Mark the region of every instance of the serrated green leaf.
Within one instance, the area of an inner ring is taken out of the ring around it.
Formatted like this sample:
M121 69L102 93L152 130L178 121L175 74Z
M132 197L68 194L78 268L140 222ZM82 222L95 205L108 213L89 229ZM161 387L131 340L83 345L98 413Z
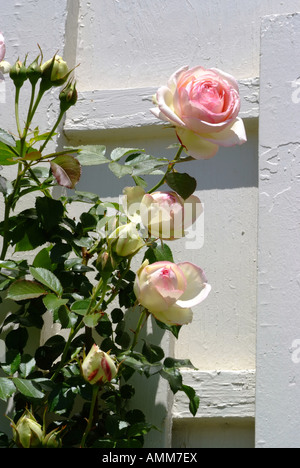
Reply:
M89 308L90 304L91 301L87 299L88 300L81 300L74 302L71 306L71 311L79 315L86 315L87 312Z
M149 363L154 363L160 361L164 358L164 352L162 348L156 345L151 344L145 341L142 349L142 353L146 358Z
M10 182L5 178L1 176L0 177L0 193L3 193L4 196L10 195L13 191L13 186L11 182Z
M35 203L36 207L37 215L43 227L48 231L52 229L58 225L62 219L64 212L64 207L61 201L52 199L48 197L37 197Z
M32 299L37 298L43 295L47 294L47 292L42 286L35 282L26 280L18 280L11 285L8 291L7 298L12 300L17 301Z
M20 368L21 376L25 378L29 376L30 373L34 370L36 363L34 358L28 355L24 355L22 358L23 363L22 361L20 364Z
M12 395L16 390L16 388L14 384L11 379L4 377L0 377L0 399L6 401L7 401L8 398L12 396Z
M170 248L167 244L164 243L163 245L159 245L155 244L146 251L144 259L148 259L150 263L153 263L161 261L168 261L173 263L174 261L172 252Z
M113 172L116 177L121 178L124 176L129 175L131 175L133 171L133 168L128 166L124 166L115 162L113 162L109 164L109 169Z
M120 147L122 148L115 148L112 152L110 156L112 161L117 161L121 159L123 157L128 156L134 154L139 155L145 151L143 149L129 148L124 148Z
M133 168L132 175L137 176L151 174L159 174L163 173L160 168L169 164L169 160L165 158L157 158L147 154L135 154L128 157L125 163L125 165Z
M15 154L13 150L12 150L5 144L0 141L0 164L3 165L11 165L16 164L18 163L18 159L16 154Z
M21 393L27 397L36 399L40 399L44 398L44 394L43 392L39 390L38 385L34 383L34 380L29 380L18 378L12 378L13 382L16 387Z
M198 410L200 402L200 399L193 388L191 387L183 384L181 390L187 395L190 401L189 406L190 411L193 416L195 416Z
M178 392L178 391L182 389L182 377L179 371L175 368L163 368L160 372L161 376L168 381L171 389L174 394Z
M0 128L0 142L1 142L7 145L14 147L16 147L16 142L14 138L11 134L4 130L5 129Z
M188 174L184 173L179 173L175 172L167 174L166 178L166 182L170 188L174 190L177 193L185 200L191 196L195 191L197 187L197 180L192 177Z
M169 357L164 360L164 366L168 368L172 368L175 367L180 368L184 367L189 368L196 369L189 359L177 359Z
M76 157L76 158L82 166L91 166L104 164L109 162L109 161L105 156L106 151L106 147L102 145L89 145L82 147L80 152Z
M63 305L67 304L68 300L69 299L62 299L53 294L49 294L43 298L43 302L47 310L54 310L62 306Z
M101 321L102 313L98 312L100 313L89 314L91 315L86 315L83 320L86 327L93 328L99 323L100 319Z
M52 265L52 264L49 252L49 248L45 248L41 250L40 250L34 259L33 264L33 266L37 268L38 267L45 268L49 270L51 269Z
M42 268L38 268L30 267L30 272L35 279L54 292L60 297L61 297L63 293L63 289L61 284L58 278L50 271L46 269Z

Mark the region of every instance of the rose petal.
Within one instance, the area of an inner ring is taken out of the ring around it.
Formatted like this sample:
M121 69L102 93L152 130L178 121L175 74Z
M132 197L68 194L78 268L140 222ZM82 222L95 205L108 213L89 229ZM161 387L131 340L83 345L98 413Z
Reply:
M215 144L208 141L199 135L189 130L177 127L176 130L177 136L181 143L186 149L188 154L195 159L209 159L213 157L218 152L219 146Z
M189 68L188 66L184 66L182 67L174 73L171 76L168 81L168 87L171 91L174 94L177 84L181 77Z
M231 75L219 69L215 68L211 68L210 70L211 70L228 82L238 93L239 91L239 87L238 83L235 78Z
M207 140L215 144L226 147L230 147L236 145L241 145L247 141L246 131L242 119L237 118L231 125L220 132L207 136Z
M193 307L197 305L205 299L211 290L211 286L207 282L205 275L202 269L193 264L188 262L186 262L177 264L182 271L187 281L187 285L186 289L184 293L181 297L176 303L178 306L185 308L189 308Z
M192 322L193 314L192 310L188 308L182 308L175 305L171 307L169 307L167 311L158 311L155 313L153 313L154 317L161 322L171 326L174 325L183 325L188 324Z
M230 126L235 119L228 119L218 123L212 123L207 121L201 120L192 116L185 116L181 118L183 119L185 126L185 128L205 137L205 134L218 133L222 131L229 126Z
M143 188L139 186L129 187L124 188L123 192L124 196L122 200L122 204L125 212L127 216L133 223L138 224L141 222L141 218L140 213L142 200L145 194L145 192Z
M4 59L6 51L6 49L5 42L3 34L0 31L0 62Z
M164 86L157 91L157 98L158 106L160 110L171 123L178 126L185 126L184 122L178 117L174 111L173 102L173 95L171 91L168 87Z

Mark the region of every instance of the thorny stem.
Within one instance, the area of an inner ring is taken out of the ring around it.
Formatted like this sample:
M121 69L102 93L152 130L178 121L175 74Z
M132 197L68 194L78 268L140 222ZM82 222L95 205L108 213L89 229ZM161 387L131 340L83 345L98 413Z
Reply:
M97 401L98 392L100 387L96 384L97 385L93 385L92 399L90 409L87 427L86 428L82 438L80 447L85 449L86 440L92 428L93 423L95 406Z
M22 133L20 124L19 111L19 104L20 86L16 87L15 102L15 112L17 128L20 138L22 137Z
M145 324L149 316L148 310L144 309L140 316L137 326L137 327L134 333L134 337L133 342L130 349L132 352L133 350L137 344L139 335L141 330Z
M43 144L39 149L40 153L42 152L53 135L58 126L62 119L64 114L64 111L61 111L57 120L55 124L49 134L47 138Z

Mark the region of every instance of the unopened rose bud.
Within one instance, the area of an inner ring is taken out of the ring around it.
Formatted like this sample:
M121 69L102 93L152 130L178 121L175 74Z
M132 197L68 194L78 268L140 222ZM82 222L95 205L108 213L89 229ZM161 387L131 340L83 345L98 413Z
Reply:
M94 344L86 357L83 361L82 366L82 374L85 380L91 384L98 384L102 383L109 382L117 375L117 369L111 357L106 353L100 350L98 346Z
M42 76L41 75L42 81L42 85L44 89L49 89L53 86L60 86L64 84L67 80L71 72L69 71L67 63L60 56L56 55L54 57L46 62L41 66Z
M9 62L5 61L1 61L0 64L0 73L5 74L9 73L11 69L11 64Z
M37 83L37 82L41 76L42 72L41 67L38 62L38 58L40 57L37 57L27 69L27 76L29 80L33 85Z
M13 434L13 439L16 444L19 448L37 448L42 446L43 436L43 431L41 425L37 422L35 418L29 410L26 410L16 424L12 422Z
M145 244L143 240L140 236L134 223L127 223L129 224L119 226L108 238L108 244L111 250L121 257L127 257L132 255L142 248Z
M203 211L202 205L198 197L191 195L187 200L183 200L176 192L153 192L155 193L145 195L142 200L140 209L141 217L143 224L148 230L150 236L154 238L161 238L167 240L172 240L180 238L185 235L185 230L193 224Z
M104 252L100 253L97 259L96 264L97 269L100 273L102 277L106 277L105 276L109 277L113 271L117 268L117 264L118 264L115 258L107 252Z
M43 447L46 448L61 448L62 446L61 433L64 428L62 429L55 429L45 436L43 440Z
M75 105L77 101L78 95L76 88L76 84L71 81L69 81L65 88L61 91L59 96L60 102L60 108L62 112L66 112L71 106Z
M15 64L11 67L9 74L10 74L10 77L13 81L16 87L17 88L21 88L26 80L27 78L27 67L21 61L17 60Z

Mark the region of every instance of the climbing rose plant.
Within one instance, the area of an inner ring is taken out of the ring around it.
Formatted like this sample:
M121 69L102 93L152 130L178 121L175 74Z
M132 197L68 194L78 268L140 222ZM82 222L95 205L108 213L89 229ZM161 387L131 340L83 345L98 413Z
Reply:
M186 229L196 222L202 212L202 203L195 194L196 180L188 174L179 172L174 168L184 160L194 165L201 164L195 160L211 158L219 147L240 144L246 140L243 122L238 117L240 99L236 80L224 72L197 67L193 69L183 68L175 73L153 99L156 106L151 112L173 126L177 137L177 153L174 158L156 158L137 148L116 148L108 155L105 146L87 145L76 148L63 148L55 152L46 151L65 113L77 100L76 84L67 63L57 55L44 62L41 52L31 64L18 60L12 65L5 61L0 63L0 68L15 89L16 134L0 128L0 166L10 166L16 173L13 181L0 175L0 189L4 209L0 229L1 242L0 265L0 339L6 351L1 355L0 372L0 398L5 402L13 398L13 412L10 416L11 433L0 433L0 446L5 447L34 448L143 447L145 434L154 429L153 422L147 420L141 408L134 409L134 396L139 389L135 387L133 377L136 372L148 379L157 374L168 381L173 393L184 392L189 402L191 414L195 415L199 406L199 397L193 389L183 383L180 367L194 367L188 358L181 359L165 356L164 350L147 336L146 322L151 318L154 326L178 338L181 327L192 322L192 308L204 301L211 288L201 267L188 262L175 263L171 248L172 243L185 236ZM103 203L97 194L75 191L84 166L107 165L116 177L131 175L134 184L119 190L123 193L120 203ZM40 102L57 88L57 120L51 129L41 132L35 121ZM61 332L51 336L44 342L38 342L36 331L45 329L45 317L60 326ZM23 127L20 117L21 105L20 95L29 89L30 97ZM150 189L144 176L161 174L160 180ZM58 185L67 189L59 199L53 197L52 188ZM75 202L85 207L77 217L70 214ZM27 194L33 194L26 209L22 211L20 202ZM5 41L0 33L0 59L5 59ZM133 269L133 258L140 263L140 267Z

